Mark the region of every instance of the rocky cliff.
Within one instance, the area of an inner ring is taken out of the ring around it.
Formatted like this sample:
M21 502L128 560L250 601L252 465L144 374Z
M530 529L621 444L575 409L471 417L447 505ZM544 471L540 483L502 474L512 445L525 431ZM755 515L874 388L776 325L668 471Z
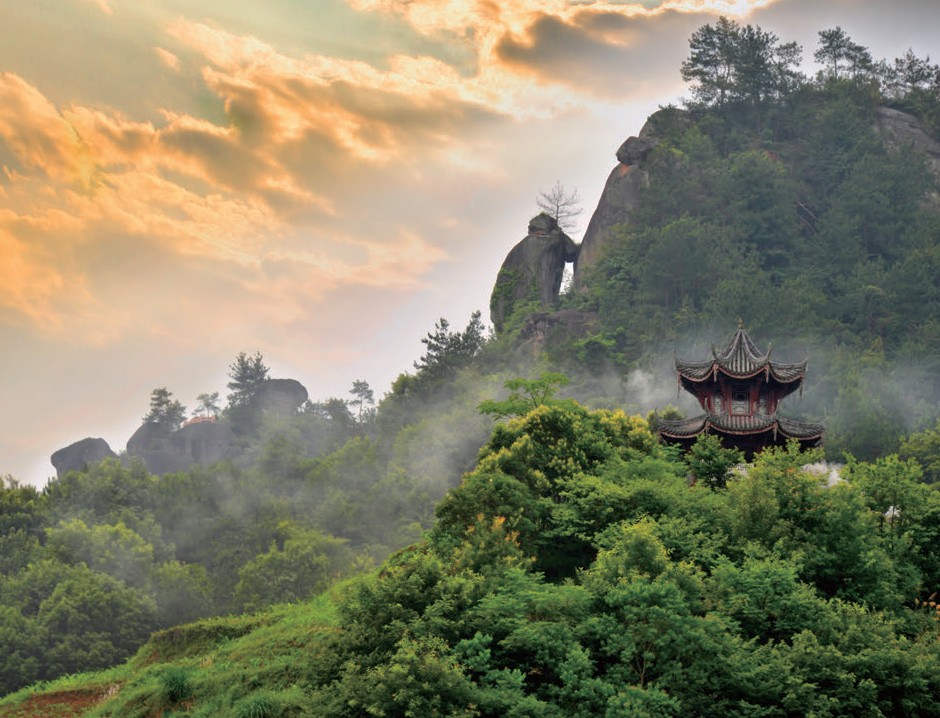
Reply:
M99 462L107 458L113 458L117 456L104 439L89 437L76 442L53 453L51 457L51 462L56 470L57 476L61 478L70 471L83 471L88 465Z
M927 135L918 119L914 116L889 107L880 107L876 109L875 122L875 127L889 149L897 150L904 145L909 145L919 152L923 153L933 174L940 180L940 143ZM940 195L934 192L931 199L936 203L940 203Z
M639 135L630 137L621 144L616 153L618 162L609 175L597 205L588 224L574 269L573 283L575 288L583 285L585 276L596 263L616 234L617 227L628 222L632 213L639 205L642 189L648 186L650 179L642 164L657 143L655 128L657 124L667 119L673 120L682 111L671 109L661 110L650 117L641 129Z
M145 423L128 439L127 452L130 457L141 459L150 473L158 475L185 470L196 464L206 465L228 458L232 458L235 452L235 438L232 431L225 422L205 421L186 425L168 435L161 432L160 428L150 423Z
M126 445L128 458L141 460L150 473L158 475L186 470L197 464L207 465L227 459L236 459L241 450L229 420L192 419L174 432L151 422L144 422L129 438ZM252 400L251 407L261 415L282 416L296 413L308 398L308 392L300 382L292 379L268 379L260 386ZM89 465L110 457L117 456L103 439L87 438L55 452L50 458L60 478L71 470L83 470Z
M555 307L559 294L566 264L577 259L578 247L551 216L541 212L529 222L528 233L508 254L499 272L491 297L490 306L491 320L497 332L504 330L506 322L516 309L523 305L546 309Z
M658 142L657 135L666 126L686 123L690 120L685 112L676 108L665 108L651 115L637 136L628 138L615 153L618 163L611 171L585 233L575 265L573 283L575 288L583 287L592 268L616 235L619 226L629 224L631 215L640 203L643 189L652 181L643 164ZM887 107L876 108L874 130L880 135L888 148L895 150L907 144L925 156L929 166L936 176L940 179L940 144L925 132L919 120L913 115ZM933 202L940 204L940 195L935 193L930 197Z

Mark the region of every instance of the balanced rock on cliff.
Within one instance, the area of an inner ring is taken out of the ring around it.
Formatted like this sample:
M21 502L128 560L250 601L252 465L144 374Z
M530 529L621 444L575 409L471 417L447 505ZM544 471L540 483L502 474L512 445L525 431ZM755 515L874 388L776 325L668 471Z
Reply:
M566 263L575 261L578 256L578 246L559 226L554 218L545 213L540 213L529 222L527 236L514 246L505 259L499 273L491 296L490 307L491 320L497 332L503 331L508 318L522 305L528 304L535 308L549 309L554 307L558 299Z
M252 404L266 412L284 416L296 413L299 409L308 399L308 393L306 389L299 381L292 379L268 379L260 384L252 400Z
M61 478L70 471L83 471L91 464L99 462L107 458L115 458L116 455L105 440L101 438L93 438L89 437L76 442L53 453L51 457L51 462L56 470L58 478Z
M639 136L630 137L621 144L616 153L618 162L609 175L597 206L588 224L574 270L573 282L575 287L583 286L586 271L595 265L605 249L616 236L617 227L628 222L632 213L640 203L642 190L649 185L649 175L642 165L659 141L654 136L656 124L664 119L675 120L672 116L681 111L672 108L654 113L640 131Z

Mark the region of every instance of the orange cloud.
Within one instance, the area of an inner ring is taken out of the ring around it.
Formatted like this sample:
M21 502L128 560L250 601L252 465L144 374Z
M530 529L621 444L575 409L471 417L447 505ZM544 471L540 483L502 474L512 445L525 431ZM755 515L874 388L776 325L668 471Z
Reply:
M0 323L10 325L24 325L36 328L40 333L50 335L66 333L80 336L85 342L95 345L106 344L114 338L117 329L110 321L110 313L93 295L84 276L80 273L61 271L55 257L50 256L43 245L23 240L15 236L24 230L28 233L37 229L37 223L27 218L14 217L8 211L2 211L0 217L0 280L4 289L0 296Z
M91 183L93 171L88 148L54 106L37 90L16 75L0 72L0 136L23 168L42 171L49 179L77 183L85 187Z
M353 7L362 12L382 13L403 18L420 34L471 46L478 59L477 83L483 88L509 90L519 98L553 101L552 86L564 86L577 97L634 98L656 94L656 86L664 83L660 77L638 80L651 64L657 74L673 69L668 83L675 83L676 51L697 25L721 14L743 16L780 0L661 0L657 3L565 0L522 0L502 4L489 0L350 0ZM540 94L521 85L534 76L540 81ZM668 51L673 51L668 60L663 59Z
M211 65L202 72L207 85L224 100L227 114L247 144L267 143L269 149L295 142L312 135L322 137L345 153L365 162L383 163L402 159L408 151L429 145L458 144L461 128L484 116L495 116L501 111L490 102L498 96L472 79L462 78L454 68L432 57L397 56L389 58L389 70L380 70L364 62L314 55L298 59L287 57L256 38L236 35L219 28L179 20L169 29L176 38L200 52Z
M173 53L159 46L154 48L156 55L165 66L175 71L179 71L181 66L179 57Z
M402 97L369 95L350 82L328 90L294 70L285 76L285 59L274 55L270 63L205 70L206 84L224 99L229 124L221 125L186 114L164 111L162 124L134 121L112 110L73 105L59 109L35 87L9 72L0 76L0 157L5 147L9 163L0 190L0 249L5 257L0 278L8 288L0 305L0 322L32 325L41 332L70 334L96 343L112 340L131 324L128 307L106 301L109 291L92 277L105 271L105 247L117 249L132 241L178 263L191 256L229 264L248 298L277 311L306 313L333 288L358 285L397 290L419 287L419 277L445 255L413 234L389 240L319 239L319 249L304 257L282 249L297 235L315 227L291 226L293 214L308 223L337 214L331 197L310 187L311 178L290 161L314 138L326 138L330 153L373 162L366 149L392 152L406 141L406 133L446 136L464 117L430 92L419 98L411 127L393 128L396 113L408 112ZM272 283L266 277L267 268L292 260L303 270ZM355 249L358 259L345 258L342 246ZM345 125L338 132L330 124L343 116ZM328 189L330 176L318 180Z

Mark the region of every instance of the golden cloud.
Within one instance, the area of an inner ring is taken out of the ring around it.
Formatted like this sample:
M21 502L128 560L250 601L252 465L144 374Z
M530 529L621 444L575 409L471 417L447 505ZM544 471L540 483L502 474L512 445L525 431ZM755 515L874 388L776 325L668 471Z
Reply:
M191 115L165 110L161 124L131 120L112 110L75 105L59 108L24 79L8 73L0 75L0 146L8 159L0 189L0 250L5 258L0 279L8 287L0 304L0 322L28 324L46 333L72 333L94 342L108 341L130 323L125 308L107 304L91 275L100 270L78 247L96 248L135 241L167 256L203 258L239 267L245 296L266 297L262 304L293 306L301 313L335 287L355 285L398 290L419 286L419 277L445 255L413 234L383 242L354 239L321 241L322 250L306 258L288 255L281 249L290 238L315 227L292 226L288 214L301 207L305 223L336 215L332 198L309 187L310 177L289 162L302 146L328 139L326 146L354 161L379 161L379 154L399 152L409 131L427 138L438 132L443 138L464 119L465 109L454 110L431 90L420 94L410 108L402 91L362 92L356 83L379 84L369 68L298 64L252 42L228 36L230 52L220 42L211 48L214 58L234 63L232 67L205 67L205 84L224 100L229 124L223 126ZM434 71L419 63L402 62L410 76L398 85L414 89L427 84ZM304 270L273 283L266 281L264 268L291 260ZM331 254L331 247L345 243L362 255L355 262ZM90 331L95 324L110 330Z
M4 290L0 295L0 323L10 325L24 325L33 327L43 334L78 333L86 343L97 345L106 344L113 339L117 330L107 309L93 295L83 274L59 271L55 257L51 257L42 245L20 239L17 235L24 230L36 230L36 226L24 229L23 224L31 224L30 219L17 217L4 210L0 215L0 278Z
M86 186L90 182L91 166L88 147L80 139L54 106L37 90L16 75L0 72L0 136L18 161L25 169L42 171L49 179L78 183Z
M527 101L536 98L531 88L522 88L518 79L536 77L542 86L542 98L552 99L547 87L562 85L579 95L624 97L648 94L651 83L624 82L623 78L633 67L636 76L651 62L662 72L667 63L657 61L664 51L656 42L666 40L665 48L675 46L700 23L721 14L743 16L779 0L661 0L657 3L592 0L520 0L510 3L498 3L491 0L350 0L353 7L362 12L382 13L402 18L420 34L471 45L479 61L477 83L482 87L508 89ZM680 27L679 37L671 32ZM677 59L669 58L671 68Z
M157 56L164 65L174 71L179 71L181 66L179 57L173 53L159 46L154 48L154 50Z

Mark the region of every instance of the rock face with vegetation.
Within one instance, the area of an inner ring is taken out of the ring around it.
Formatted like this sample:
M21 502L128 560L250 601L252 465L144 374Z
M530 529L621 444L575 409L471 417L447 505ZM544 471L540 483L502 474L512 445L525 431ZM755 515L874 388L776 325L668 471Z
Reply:
M576 288L582 283L584 276L596 263L615 236L619 226L629 221L631 212L635 210L641 200L642 189L648 186L649 174L643 167L643 162L658 142L651 134L657 116L653 115L641 130L639 136L628 138L618 149L616 155L618 162L608 177L597 206L592 215L585 233L574 269L573 283ZM658 114L679 111L663 110Z
M295 415L308 399L308 391L299 381L292 379L263 379L258 382L232 416L196 418L179 427L173 422L169 425L160 421L145 421L127 441L127 453L132 458L139 458L151 473L159 475L186 470L195 465L207 465L227 459L236 459L242 452L236 441L236 429L250 431L263 416L285 418Z
M70 471L83 471L91 464L99 462L107 458L113 458L117 456L103 438L93 438L89 437L76 442L53 453L51 457L51 462L56 470L59 479Z
M186 425L169 433L165 432L159 426L144 422L127 442L128 456L142 461L150 473L159 475L186 470L197 464L208 465L234 456L234 435L230 427L224 422L203 421Z
M513 247L505 259L497 277L490 301L490 312L491 320L497 332L502 331L513 313L523 307L553 308L558 299L566 263L573 263L578 255L578 245L559 227L556 219L545 213L540 213L529 222L527 236Z
M922 124L916 116L890 107L881 106L876 109L875 116L876 128L879 134L886 144L897 152L907 146L924 155L934 176L940 180L940 143L926 133Z
M565 309L551 312L538 312L530 315L521 326L519 332L520 349L523 355L537 358L553 348L585 338L597 329L597 317L595 313L573 309Z

